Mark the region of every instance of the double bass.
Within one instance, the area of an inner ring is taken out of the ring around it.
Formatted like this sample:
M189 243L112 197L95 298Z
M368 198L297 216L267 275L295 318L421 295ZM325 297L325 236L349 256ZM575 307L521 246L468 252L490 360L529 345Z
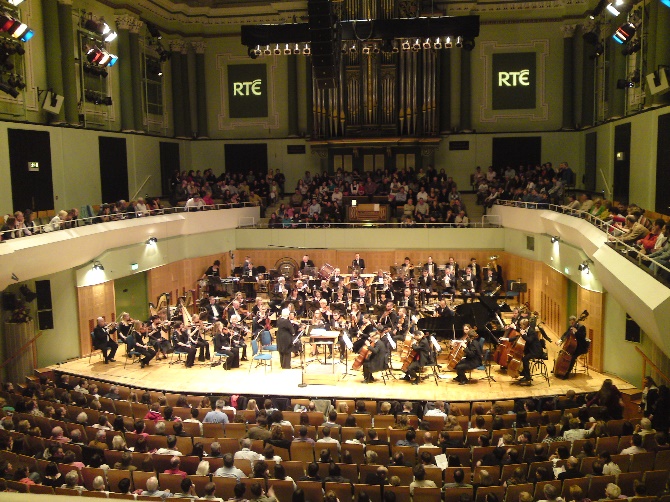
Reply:
M578 345L578 341L572 327L570 327L566 333L566 338L556 358L554 369L554 375L562 379L567 375L573 355ZM585 310L576 320L576 324L577 324L585 320L589 315L588 311Z

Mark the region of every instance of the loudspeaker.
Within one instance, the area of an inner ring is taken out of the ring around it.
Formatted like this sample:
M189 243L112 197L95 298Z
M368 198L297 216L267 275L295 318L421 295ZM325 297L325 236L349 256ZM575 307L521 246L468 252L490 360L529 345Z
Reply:
M658 71L647 75L646 78L648 86L649 93L652 95L662 94L666 92L670 91L670 84L668 80L668 76L665 68L659 68Z
M42 330L50 329L54 329L53 314L51 310L47 310L43 311L38 311L38 321L39 329Z
M308 0L308 10L309 18L308 22L311 45L311 53L313 72L313 77L319 89L328 89L337 87L337 75L339 64L339 57L340 53L337 32L337 20L333 14L331 0Z
M626 313L626 328L625 337L626 341L628 341L636 343L640 343L641 339L641 330L639 325Z
M35 283L37 298L37 310L52 310L52 301L50 284L50 280L42 280Z

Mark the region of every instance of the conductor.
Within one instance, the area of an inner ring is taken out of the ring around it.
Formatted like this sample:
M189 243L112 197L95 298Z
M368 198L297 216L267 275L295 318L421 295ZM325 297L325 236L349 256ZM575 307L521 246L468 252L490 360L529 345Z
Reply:
M283 369L291 369L291 355L294 337L297 329L289 319L290 312L288 308L284 308L281 313L280 317L277 321L277 331L276 336L277 346L280 356L280 364Z

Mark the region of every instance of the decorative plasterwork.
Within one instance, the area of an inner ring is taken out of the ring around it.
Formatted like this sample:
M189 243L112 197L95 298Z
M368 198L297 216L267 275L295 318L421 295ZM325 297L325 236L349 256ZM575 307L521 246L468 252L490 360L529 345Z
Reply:
M578 25L574 24L565 24L567 25L562 25L560 28L563 38L572 38Z
M483 70L482 87L482 103L480 107L480 122L495 122L508 119L526 119L532 121L547 121L549 117L549 108L546 97L546 60L549 54L549 39L533 40L526 43L512 44L500 44L494 41L486 41L479 44ZM491 79L493 54L497 52L532 52L537 54L536 99L537 103L535 109L511 110L492 110L492 84Z
M204 54L207 44L205 41L191 41L190 44L196 54Z
M225 53L216 55L217 66L220 76L220 112L218 115L218 130L231 130L236 128L259 127L270 130L279 128L279 113L276 101L276 88L275 88L277 64L278 56L264 57L262 62L267 62L268 117L246 118L240 118L230 119L229 114L228 91L228 73L227 68L228 64L249 63L252 61L248 56L244 56L234 55L230 53ZM261 61L254 61L257 64Z

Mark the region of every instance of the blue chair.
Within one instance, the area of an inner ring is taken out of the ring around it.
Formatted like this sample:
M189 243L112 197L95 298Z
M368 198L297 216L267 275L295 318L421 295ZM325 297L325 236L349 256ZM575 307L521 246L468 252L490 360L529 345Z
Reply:
M256 367L263 365L266 372L268 365L272 368L272 354L265 353L261 352L258 342L255 338L251 340L252 348L252 358L249 367L249 372L250 372L254 361L256 361Z
M126 358L124 362L124 369L125 369L129 358L130 360L131 358L131 364L135 364L135 363L140 361L141 355L140 353L134 350L128 350L126 354Z
M261 348L265 351L277 351L277 345L272 343L272 336L270 332L266 330L262 330L260 333Z
M516 291L512 291L512 284L516 282L517 281L511 280L507 280L507 287L505 293L505 298L514 298L519 297L520 293Z
M214 361L210 364L210 369L215 366L222 363L223 359L224 358L226 358L226 361L229 356L228 355L224 353L214 352L214 357L218 357L218 360ZM226 363L224 362L223 362L224 365Z

